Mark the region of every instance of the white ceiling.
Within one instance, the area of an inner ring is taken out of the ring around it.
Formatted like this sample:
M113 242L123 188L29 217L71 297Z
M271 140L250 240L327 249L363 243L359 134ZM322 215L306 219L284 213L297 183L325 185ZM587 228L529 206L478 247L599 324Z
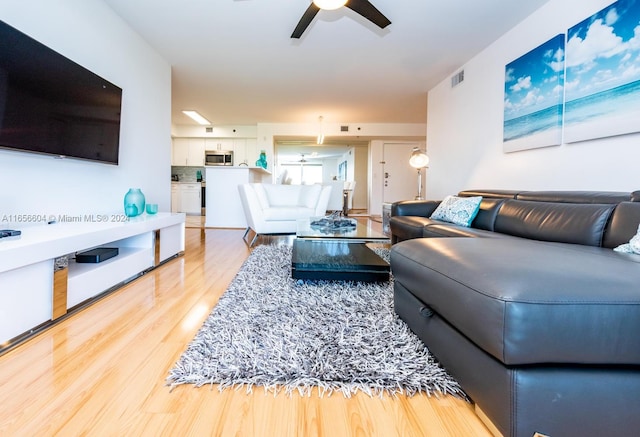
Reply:
M309 0L103 0L172 65L172 120L174 124L196 124L180 112L184 109L196 109L215 125L254 125L258 123L315 123L320 115L328 123L426 123L427 90L451 75L467 61L549 0L372 0L373 4L393 23L383 31L347 8L331 11L320 11L301 39L291 39L290 35L309 4Z

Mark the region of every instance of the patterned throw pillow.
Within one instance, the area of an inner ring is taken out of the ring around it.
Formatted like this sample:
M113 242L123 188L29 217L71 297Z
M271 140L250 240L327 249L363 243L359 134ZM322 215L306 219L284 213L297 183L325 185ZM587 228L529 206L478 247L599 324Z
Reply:
M455 224L466 227L469 227L479 211L480 203L482 199L482 196L468 197L446 196L437 208L432 214L430 218Z
M639 224L636 236L632 237L629 243L623 244L615 248L614 247L614 251L625 253L640 254L640 226Z

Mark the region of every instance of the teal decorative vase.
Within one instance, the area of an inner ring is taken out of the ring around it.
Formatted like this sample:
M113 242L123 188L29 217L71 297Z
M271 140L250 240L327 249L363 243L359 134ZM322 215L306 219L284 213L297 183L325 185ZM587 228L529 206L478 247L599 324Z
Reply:
M263 149L260 153L259 159L256 161L256 165L257 167L261 167L265 169L267 168L267 163L266 154L264 150Z
M145 197L139 188L131 188L126 194L124 198L124 212L127 217L134 217L139 215L143 213L145 209Z

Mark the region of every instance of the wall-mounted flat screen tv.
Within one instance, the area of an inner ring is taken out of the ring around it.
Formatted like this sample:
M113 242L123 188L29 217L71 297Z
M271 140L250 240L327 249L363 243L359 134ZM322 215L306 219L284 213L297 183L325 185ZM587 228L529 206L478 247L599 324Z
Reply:
M0 20L0 148L17 150L117 164L118 163L122 90L118 87L5 23Z

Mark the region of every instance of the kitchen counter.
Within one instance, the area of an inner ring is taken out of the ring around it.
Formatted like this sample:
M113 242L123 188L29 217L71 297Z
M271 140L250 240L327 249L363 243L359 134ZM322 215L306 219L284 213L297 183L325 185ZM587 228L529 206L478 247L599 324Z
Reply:
M205 227L235 228L246 228L246 221L239 194L238 185L246 183L272 183L271 172L260 167L234 166L205 166L206 179L209 183L206 192L206 214Z
M205 171L212 170L249 170L258 174L271 175L271 171L268 170L261 167L253 166L205 166Z

